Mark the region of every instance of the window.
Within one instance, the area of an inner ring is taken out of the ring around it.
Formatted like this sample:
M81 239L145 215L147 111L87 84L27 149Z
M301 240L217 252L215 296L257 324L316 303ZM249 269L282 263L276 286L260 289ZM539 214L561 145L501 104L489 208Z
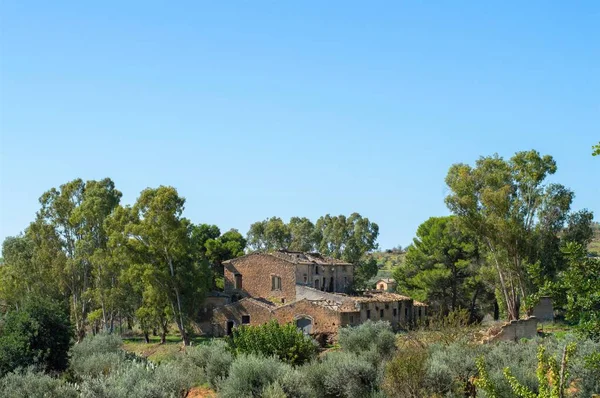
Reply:
M317 266L315 266L315 274L318 275L319 275L319 267Z
M248 315L243 315L242 318L242 324L249 324L250 322L250 316Z
M384 316L384 311L382 308L380 311L380 318L383 318Z
M279 290L281 290L281 277L272 275L274 276L271 276L272 282L272 291Z
M317 278L314 282L314 287L315 289L319 289L319 281Z
M242 275L240 274L235 274L235 284L234 288L240 290L242 289Z
M307 283L307 274L304 274L303 277L304 283Z
M418 316L421 317L421 307L419 307L418 312Z
M397 310L395 307L393 310L393 316L396 317L397 317Z
M370 319L371 315L371 311L369 310L367 310L367 319Z
M352 315L350 315L349 319L350 317L350 323L353 324L354 322L354 316Z

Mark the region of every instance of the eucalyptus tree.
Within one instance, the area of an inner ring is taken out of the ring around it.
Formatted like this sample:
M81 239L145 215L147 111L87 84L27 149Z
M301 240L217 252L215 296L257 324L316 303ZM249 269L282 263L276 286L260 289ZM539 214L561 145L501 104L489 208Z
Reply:
M93 271L95 267L101 265L94 262L97 252L105 249L108 240L104 227L104 222L118 204L121 197L112 180L107 178L99 181L92 180L85 182L81 179L77 179L45 192L40 199L41 207L33 224L29 227L29 232L34 238L36 248L43 261L55 262L49 258L54 256L64 263L56 266L57 282L69 297L71 305L71 313L78 340L85 336L87 314L92 310L92 301L89 294L94 285Z
M247 243L251 250L258 251L267 251L284 249L288 249L290 245L292 237L289 226L279 217L273 217L260 221L259 221L252 224L247 235Z
M132 209L132 221L126 226L126 234L136 254L134 265L141 270L146 281L157 291L157 295L164 298L170 306L172 315L184 343L189 345L189 337L186 330L189 320L208 289L209 275L206 262L196 260L193 254L192 225L188 219L182 217L185 199L179 196L175 188L162 186L155 189L150 188L143 190Z
M479 158L474 167L464 164L454 164L450 169L446 178L450 193L446 198L446 203L451 211L457 215L464 226L479 237L486 248L497 274L500 294L506 305L507 314L510 319L518 319L521 300L526 299L533 289L527 271L534 268L551 268L554 260L540 256L549 251L538 249L548 242L553 254L558 248L553 240L562 229L567 219L574 194L562 185L553 183L547 183L546 178L557 171L556 161L549 155L542 156L535 150L517 153L507 161L497 155Z

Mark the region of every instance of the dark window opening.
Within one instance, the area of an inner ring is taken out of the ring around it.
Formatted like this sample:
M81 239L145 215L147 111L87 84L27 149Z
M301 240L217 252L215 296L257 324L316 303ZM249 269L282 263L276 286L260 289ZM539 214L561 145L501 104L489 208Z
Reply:
M367 319L370 319L371 315L371 311L369 310L367 310Z
M418 312L418 316L421 317L421 309L419 306Z
M384 316L384 311L382 308L380 311L380 318L383 318Z
M332 292L334 291L334 279L332 276L330 279L329 291Z
M249 324L250 322L250 316L248 315L243 315L242 318L242 324Z
M319 289L319 281L317 278L314 282L314 287L315 289Z
M232 334L232 332L234 325L234 321L227 321L226 328L226 333L228 336Z
M315 274L318 275L319 275L319 267L317 266L315 266Z
M354 323L354 316L352 315L350 315L350 322L351 324Z
M242 288L242 275L240 274L235 274L235 289L241 290Z
M393 310L393 316L396 317L397 315L397 310L395 307Z
M277 276L273 276L271 277L272 281L272 290L281 290L281 277Z

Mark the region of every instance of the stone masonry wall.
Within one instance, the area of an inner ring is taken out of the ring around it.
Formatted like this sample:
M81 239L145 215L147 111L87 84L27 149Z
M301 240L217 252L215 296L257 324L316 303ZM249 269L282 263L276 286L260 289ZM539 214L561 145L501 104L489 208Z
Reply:
M533 307L533 315L541 321L544 322L554 322L554 315L553 302L551 297L541 297L539 303Z
M295 265L291 263L273 256L257 253L231 260L232 261L224 263L224 289L226 293L233 294L238 294L243 297L261 297L277 301L290 302L295 300ZM281 290L272 290L271 276L279 276L281 279ZM235 289L235 274L242 274L242 290Z
M491 337L488 341L517 341L523 338L531 339L537 336L537 329L538 319L535 317L528 317L530 318L515 320L500 327L500 332Z

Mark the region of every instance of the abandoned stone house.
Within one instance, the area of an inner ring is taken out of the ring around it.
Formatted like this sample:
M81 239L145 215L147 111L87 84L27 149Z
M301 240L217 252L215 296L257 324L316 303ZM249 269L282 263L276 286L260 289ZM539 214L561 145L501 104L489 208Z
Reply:
M354 265L317 254L286 251L278 251L269 253L254 253L224 262L224 291L217 300L211 298L214 304L212 312L212 333L217 336L229 335L236 325L259 325L275 319L282 323L294 322L297 327L323 341L334 339L339 328L348 325L357 325L369 319L389 321L394 328L405 328L426 317L426 304L416 302L409 297L383 290L368 291L359 296L351 296L344 294L354 281Z
M376 283L376 289L379 290L391 292L395 291L396 289L397 284L395 280L391 278L381 278L383 279L379 279Z

